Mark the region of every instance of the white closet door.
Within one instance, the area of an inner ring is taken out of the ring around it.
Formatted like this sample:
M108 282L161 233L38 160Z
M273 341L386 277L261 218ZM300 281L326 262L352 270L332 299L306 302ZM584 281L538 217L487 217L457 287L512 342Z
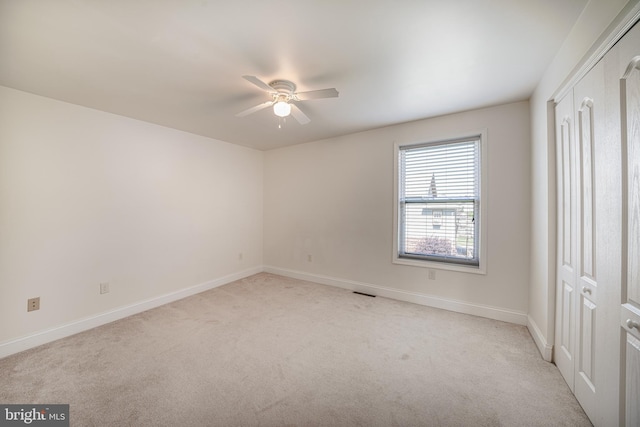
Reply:
M556 329L554 360L574 394L595 426L623 425L640 427L640 24L626 34L556 107L557 190L558 194Z
M574 361L576 350L575 346L576 292L576 185L575 174L575 148L574 133L573 96L570 94L557 104L555 110L556 118L557 188L558 201L557 206L557 266L555 338L554 361L568 384L574 391Z
M618 44L619 81L620 101L620 126L622 134L622 193L623 201L622 230L622 303L620 309L620 317L624 340L624 350L621 361L622 377L624 381L623 394L625 426L640 426L640 25L637 24Z
M601 184L600 179L596 182L595 167L596 144L600 145L605 136L606 118L604 65L601 60L575 87L573 92L575 129L575 147L576 213L575 217L576 227L575 287L574 296L576 300L576 343L574 355L574 394L591 420L596 420L597 411L596 390L597 390L596 371L600 361L595 347L600 344L600 310L598 302L599 284L599 273L597 269L597 263L602 247L597 247L596 241L606 245L606 236L596 235L596 222L606 222L607 218L596 218L596 207L602 200L600 193L596 194L596 187Z

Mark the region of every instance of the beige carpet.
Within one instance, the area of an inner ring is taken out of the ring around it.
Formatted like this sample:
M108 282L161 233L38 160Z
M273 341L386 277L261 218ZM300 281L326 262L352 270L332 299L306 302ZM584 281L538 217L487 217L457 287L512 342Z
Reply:
M0 360L0 403L70 403L71 426L503 426L587 426L591 425L554 365L542 360L525 327L377 297L371 298L339 289L264 273Z

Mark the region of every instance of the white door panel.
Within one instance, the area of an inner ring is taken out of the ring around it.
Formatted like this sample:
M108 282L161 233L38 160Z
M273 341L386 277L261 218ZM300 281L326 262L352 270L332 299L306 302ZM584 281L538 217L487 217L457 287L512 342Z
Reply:
M576 303L576 280L575 257L576 241L575 237L576 229L576 196L574 131L573 112L573 97L568 95L556 107L556 123L558 195L558 210L557 214L558 234L556 303L556 327L554 361L568 384L573 391L574 377L574 370Z
M630 334L627 334L626 349L626 360L625 367L627 379L635 379L635 381L627 381L625 392L627 396L625 408L625 417L626 419L625 426L640 426L640 382L636 380L640 377L640 340Z
M620 119L622 154L622 195L624 208L622 214L622 303L620 307L620 326L623 333L625 345L621 360L622 378L624 382L622 401L624 405L624 424L628 426L640 426L640 25L636 25L618 44L618 50L620 105Z
M607 245L606 238L597 234L596 221L607 220L597 216L600 202L599 193L603 176L596 176L596 147L601 145L606 134L605 85L604 63L600 62L573 88L576 144L576 171L575 175L577 195L576 206L576 296L578 309L576 315L576 341L574 392L576 397L591 420L596 420L598 415L597 394L600 384L600 379L597 374L602 355L597 351L600 341L604 339L600 329L599 280L598 262L602 245Z
M557 257L555 362L580 403L595 426L640 426L640 25L635 25L587 74L556 107L557 202Z

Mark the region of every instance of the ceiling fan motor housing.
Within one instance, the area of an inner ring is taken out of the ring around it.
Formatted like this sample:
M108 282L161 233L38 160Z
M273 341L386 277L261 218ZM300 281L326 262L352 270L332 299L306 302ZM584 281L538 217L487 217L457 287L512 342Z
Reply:
M293 82L285 80L276 80L269 83L269 86L273 88L277 92L286 94L290 96L295 92L296 86Z

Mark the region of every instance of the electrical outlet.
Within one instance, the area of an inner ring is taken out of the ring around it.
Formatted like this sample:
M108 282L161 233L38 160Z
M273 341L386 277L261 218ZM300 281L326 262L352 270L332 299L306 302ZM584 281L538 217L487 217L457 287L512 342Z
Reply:
M308 262L312 262L312 255L310 254L309 253L307 258Z
M104 283L100 283L100 294L104 294L109 293L110 289L109 284L108 282L102 282Z
M429 270L428 271L428 276L429 280L435 280L436 278L436 271L431 269Z
M40 306L40 297L35 297L37 298L32 298L28 299L27 310L28 312L32 311L39 310Z
M238 260L241 261L243 260L243 254L241 251L238 255Z

